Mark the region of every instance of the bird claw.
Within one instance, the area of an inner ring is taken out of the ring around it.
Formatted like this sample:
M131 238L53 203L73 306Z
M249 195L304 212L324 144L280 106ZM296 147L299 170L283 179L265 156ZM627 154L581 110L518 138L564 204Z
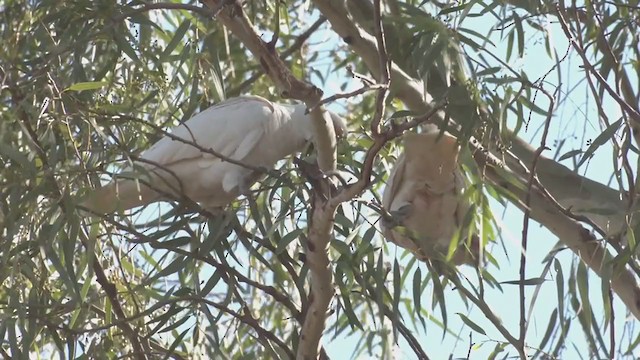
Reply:
M408 204L403 205L397 209L390 212L393 217L401 221L405 220L410 214L414 206L410 203L406 203Z
M393 228L398 226L402 226L402 224L408 217L411 212L413 205L409 203L402 206L395 210L390 211L383 214L382 221L384 226L388 228Z

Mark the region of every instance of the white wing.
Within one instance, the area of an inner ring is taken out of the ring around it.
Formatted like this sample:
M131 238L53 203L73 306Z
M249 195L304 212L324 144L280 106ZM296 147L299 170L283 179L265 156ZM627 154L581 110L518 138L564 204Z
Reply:
M203 148L212 150L224 156L240 160L253 149L264 134L267 127L274 117L274 104L263 98L255 96L244 96L234 98L213 106L199 113L181 125L173 129L170 134L186 141L175 140L167 135L142 154L143 159L167 166L176 162L200 158L212 160L216 158L189 143L195 143Z
M250 186L259 177L251 169L222 160L202 149L209 149L220 155L254 166L270 167L278 160L292 152L299 146L298 136L290 131L291 115L293 108L272 103L258 96L242 96L218 104L198 114L173 130L141 155L142 161L137 163L147 171L134 171L139 175L139 182L122 178L91 194L83 205L100 213L114 212L118 209L127 209L160 200L166 194L179 197L185 196L211 209L225 206L239 195L240 185Z

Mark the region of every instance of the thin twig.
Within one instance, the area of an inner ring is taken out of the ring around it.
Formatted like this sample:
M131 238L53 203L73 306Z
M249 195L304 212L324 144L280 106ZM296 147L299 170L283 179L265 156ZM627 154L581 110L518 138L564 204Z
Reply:
M372 85L365 85L358 89L350 92L342 93L338 93L323 99L315 106L307 111L311 111L320 106L340 99L344 99L349 98L363 94L370 91L379 90L384 87L384 88L389 87L385 84L374 84Z
M284 60L286 59L295 52L299 50L315 31L319 29L321 25L327 21L326 17L320 16L307 30L298 36L291 46L281 53L280 58ZM264 69L259 68L255 73L236 87L231 89L227 93L228 96L237 96L241 94L252 84L265 74Z
M510 344L517 348L520 341L512 335L504 326L501 319L498 317L484 300L477 297L464 287L456 276L447 276L448 279L454 284L456 289L464 294L464 296L471 300L482 312L485 316L503 336Z
M360 80L364 85L373 86L378 85L376 81L372 79L365 75L355 72L352 65L347 65L346 68L347 72L349 73L351 77Z
M609 330L610 332L610 344L609 359L614 360L615 358L616 337L615 336L615 312L613 302L614 301L613 296L613 291L610 283L607 290L608 294L610 314Z
M524 203L525 207L523 219L522 241L521 243L522 249L520 258L519 283L520 307L520 323L519 346L518 351L522 360L527 360L526 349L526 344L525 339L527 326L525 292L526 268L526 262L528 242L528 233L530 214L531 193L534 185L536 173L536 168L540 157L544 150L548 150L546 143L548 135L555 102L553 96L549 95L540 85L537 89L545 94L548 98L550 102L540 145L536 151L531 165L530 176L527 183L527 189Z
M259 324L259 321L249 312L245 311L241 314L220 303L203 298L194 296L189 296L180 298L181 301L201 302L230 315L237 319L244 324L249 326L255 330L258 335L257 337L258 341L262 342L265 348L269 348L264 343L268 340L279 346L291 360L295 358L294 354L290 348L271 331L267 330Z
M406 131L414 128L421 124L429 121L439 111L445 108L448 104L446 99L432 107L430 111L423 115L401 124L390 127L385 131L381 132L379 137L375 139L373 143L366 153L360 177L356 182L351 184L341 192L330 200L334 207L342 203L350 200L366 189L371 184L372 169L378 153L388 142L400 136Z

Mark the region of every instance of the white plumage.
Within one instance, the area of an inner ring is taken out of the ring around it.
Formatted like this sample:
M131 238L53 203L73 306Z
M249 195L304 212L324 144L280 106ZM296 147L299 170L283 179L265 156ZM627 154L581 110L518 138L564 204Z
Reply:
M311 121L304 104L291 105L274 103L257 96L242 96L232 98L208 108L169 132L185 142L166 135L140 156L144 161L135 163L142 168L134 171L139 180L119 179L89 195L82 205L97 213L108 213L132 208L164 199L163 193L175 198L184 196L200 204L207 209L214 211L230 203L262 176L260 172L223 160L192 145L194 143L205 149L209 149L223 156L254 167L272 168L278 160L301 150L313 137ZM346 122L335 113L328 112L338 137L346 133Z
M390 213L394 214L404 231L399 228L392 230L393 224L383 222L383 230L386 238L403 248L412 251L421 261L446 256L452 237L461 226L469 205L461 196L464 184L464 180L458 168L458 145L455 137L445 133L441 137L438 131L420 134L410 133L404 136L404 154L399 157L388 179L383 196L383 205ZM479 253L477 236L473 235L470 247L471 252L465 248L466 232L463 232L457 249L452 258L452 262L457 265L477 263Z

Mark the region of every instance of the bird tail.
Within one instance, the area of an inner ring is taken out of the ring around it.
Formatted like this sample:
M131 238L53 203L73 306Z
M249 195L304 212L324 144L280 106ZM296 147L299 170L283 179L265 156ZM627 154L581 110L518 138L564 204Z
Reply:
M152 193L151 189L141 183L131 180L119 180L100 188L92 190L82 201L79 205L92 213L103 214L115 213L116 212L126 210L152 202L155 198Z

